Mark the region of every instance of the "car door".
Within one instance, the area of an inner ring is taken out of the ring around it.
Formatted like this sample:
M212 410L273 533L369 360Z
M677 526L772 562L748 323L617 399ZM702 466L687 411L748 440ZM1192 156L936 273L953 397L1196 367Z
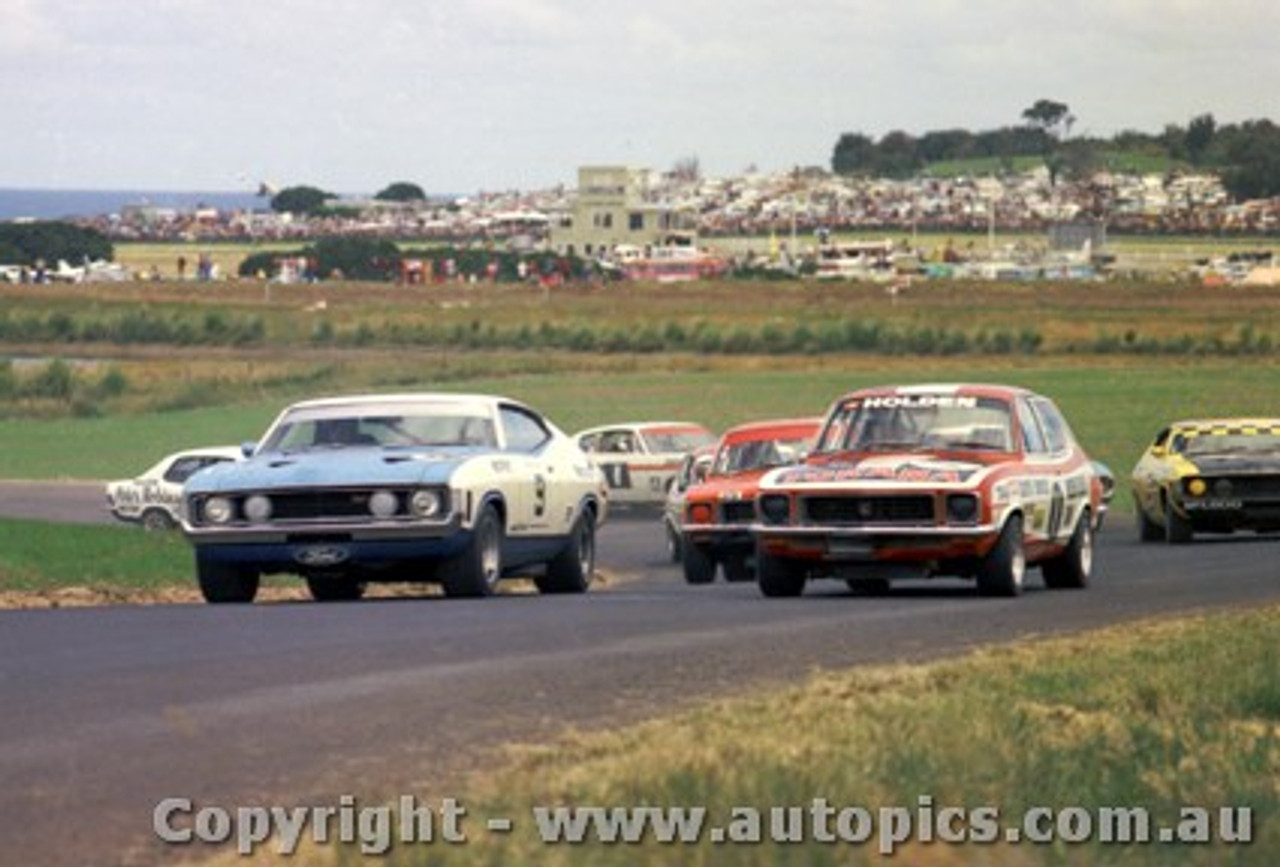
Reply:
M1046 465L1049 483L1049 501L1043 533L1050 542L1066 542L1074 532L1079 514L1089 502L1090 490L1087 463L1083 460L1067 422L1053 402L1044 397L1035 397L1029 401L1041 427L1050 459Z
M1055 458L1049 446L1041 421L1028 399L1022 398L1017 401L1017 409L1023 454L1023 469L1019 482L1018 491L1023 510L1024 529L1028 537L1047 537L1049 529L1053 468Z
M508 532L512 535L543 535L564 533L563 503L568 495L564 488L574 480L567 476L566 469L557 466L557 453L549 447L554 437L540 416L522 407L505 404L499 411L506 439L506 452L510 461L511 475L506 493L508 512Z
M584 442L583 447L589 451L593 460L603 473L610 491L611 499L616 502L634 502L640 499L636 488L633 470L638 438L630 428L619 427L604 429L598 432L593 441L589 443Z

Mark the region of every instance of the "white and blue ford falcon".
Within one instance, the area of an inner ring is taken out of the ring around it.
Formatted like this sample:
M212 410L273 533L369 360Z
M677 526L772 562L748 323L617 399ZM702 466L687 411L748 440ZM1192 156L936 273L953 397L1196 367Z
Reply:
M263 574L288 573L302 576L316 600L358 599L368 581L437 582L450 597L486 596L495 592L502 577L527 573L543 593L585 592L594 573L596 528L605 521L607 506L604 477L577 444L541 414L517 401L495 396L422 393L325 398L291 405L278 416L259 443L245 445L247 460L201 472L184 487L182 526L194 549L199 586L208 602L252 602Z

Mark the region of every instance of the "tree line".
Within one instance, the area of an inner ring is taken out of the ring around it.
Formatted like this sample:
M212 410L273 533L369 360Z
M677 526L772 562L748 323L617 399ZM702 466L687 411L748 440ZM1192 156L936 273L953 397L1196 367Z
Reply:
M1237 199L1265 198L1280 195L1280 128L1267 118L1220 126L1210 113L1195 116L1186 125L1169 124L1159 135L1127 130L1108 138L1070 135L1077 118L1065 103L1042 98L1022 112L1022 123L980 132L958 129L935 130L916 136L900 130L889 132L877 140L861 132L841 133L831 156L831 169L835 174L904 179L923 175L932 163L994 158L1010 172L1017 157L1042 158L1052 180L1086 180L1093 172L1110 167L1116 155L1151 157L1172 166L1212 172L1220 176L1227 191Z

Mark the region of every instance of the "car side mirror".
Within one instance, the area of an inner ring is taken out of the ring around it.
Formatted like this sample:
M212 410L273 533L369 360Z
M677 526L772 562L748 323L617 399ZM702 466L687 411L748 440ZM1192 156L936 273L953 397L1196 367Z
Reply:
M1162 458L1167 455L1167 448L1164 446L1153 446L1150 450L1151 457Z
M257 447L257 443L254 441L243 441L240 446L240 450L243 457L248 458L252 456Z

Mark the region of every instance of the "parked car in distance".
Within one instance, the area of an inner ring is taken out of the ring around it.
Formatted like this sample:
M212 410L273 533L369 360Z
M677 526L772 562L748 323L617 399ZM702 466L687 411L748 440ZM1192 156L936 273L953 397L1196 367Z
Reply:
M705 446L685 455L675 479L669 490L664 505L662 519L664 535L668 555L672 563L680 563L682 559L682 526L686 490L704 479L710 467L715 451L713 446Z
M1280 418L1224 418L1177 421L1161 429L1136 463L1131 478L1140 540L1188 543L1196 533L1231 533L1244 530L1263 532L1280 531Z
M701 447L715 444L717 437L701 424L679 421L637 422L599 426L578 432L572 437L603 471L610 490L610 501L616 504L663 504L685 455Z
M289 573L302 576L316 600L358 599L369 581L438 582L449 597L475 597L493 594L504 576L528 573L542 593L585 592L595 570L595 532L608 513L601 473L571 439L540 413L514 400L498 396L420 393L369 395L312 400L294 404L280 414L245 461L214 468L193 478L184 488L184 531L194 547L198 581L209 602L251 602L262 574Z
M761 480L755 536L759 585L765 596L799 596L809 578L843 578L852 588L881 592L895 579L948 575L974 579L980 594L1010 596L1022 593L1027 566L1038 564L1049 589L1086 587L1093 569L1094 534L1103 492L1092 463L1076 440L1065 418L1050 399L1017 387L947 384L868 388L845 395L832 405L813 451L802 465L774 470Z
M234 462L244 458L240 447L222 446L187 449L168 454L137 477L110 481L105 486L107 508L115 518L125 522L136 523L151 531L172 529L179 524L183 485L194 473L216 464Z
M754 580L754 539L750 531L756 516L756 500L760 479L771 469L794 464L808 454L821 424L820 417L758 421L731 428L722 435L705 479L686 490L682 526L681 560L685 579L690 584L712 583L719 567L728 581Z

